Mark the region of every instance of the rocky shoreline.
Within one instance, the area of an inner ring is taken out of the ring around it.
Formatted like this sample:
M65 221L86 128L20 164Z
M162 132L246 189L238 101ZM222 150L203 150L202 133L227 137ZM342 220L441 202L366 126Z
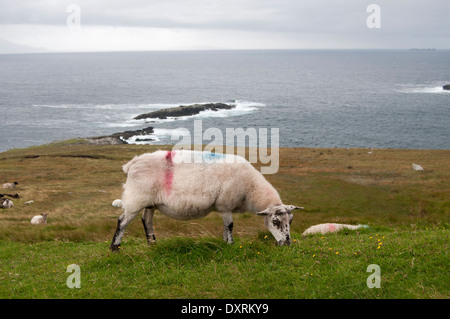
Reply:
M182 105L177 107L163 109L139 115L133 118L137 120L142 119L166 119L169 117L175 117L190 116L198 114L203 111L209 110L216 111L223 109L232 109L237 106L232 104L218 103L208 103L204 104L200 104L186 105L187 106Z
M141 119L165 119L169 117L174 117L191 116L207 110L218 111L222 109L233 109L237 105L221 103L207 103L205 104L196 104L163 109L138 115L134 119L138 120ZM136 142L149 141L154 141L155 139L147 137L155 132L153 126L138 130L120 132L105 136L89 137L84 139L88 144L97 145L107 145L130 144L126 141L134 136L138 136L135 140ZM146 137L139 138L139 136L144 136Z
M129 144L125 141L134 136L138 136L140 135L145 136L154 133L153 127L148 127L143 129L131 131L127 131L115 133L111 135L94 137L84 138L89 144L98 145L108 145ZM140 141L150 141L155 140L147 137L144 139L140 139ZM139 138L135 140L139 141Z

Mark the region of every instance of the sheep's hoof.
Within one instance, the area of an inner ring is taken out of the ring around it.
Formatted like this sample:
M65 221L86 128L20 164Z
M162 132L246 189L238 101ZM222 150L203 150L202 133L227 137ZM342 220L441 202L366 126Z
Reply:
M119 252L119 249L120 245L116 245L112 244L110 246L111 251L114 252Z
M152 234L147 237L147 241L149 245L156 244L156 238L154 234Z

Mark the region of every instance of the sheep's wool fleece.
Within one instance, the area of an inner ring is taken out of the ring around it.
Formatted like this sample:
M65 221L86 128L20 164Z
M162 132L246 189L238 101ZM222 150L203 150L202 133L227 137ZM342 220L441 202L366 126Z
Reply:
M178 219L191 219L205 217L213 209L220 212L240 212L249 211L256 212L261 211L271 206L282 204L279 194L260 172L242 157L233 155L185 150L178 150L174 151L160 151L144 154L134 158L122 167L127 176L127 180L123 187L122 204L123 209L128 212L136 212L144 207L155 206L160 211L170 217ZM157 205L161 203L165 205Z
M306 235L319 233L323 234L330 233L342 230L342 229L346 229L355 230L361 228L366 228L369 226L365 225L349 225L345 224L329 223L323 223L325 224L320 224L312 226L307 229L303 232L303 235Z
M41 224L46 223L46 221L42 215L38 215L34 216L31 220L31 224Z

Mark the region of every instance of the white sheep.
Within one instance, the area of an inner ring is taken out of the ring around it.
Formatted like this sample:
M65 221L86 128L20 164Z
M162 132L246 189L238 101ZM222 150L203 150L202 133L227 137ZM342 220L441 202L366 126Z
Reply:
M31 220L31 224L36 224L34 225L41 224L45 224L47 223L47 219L48 213L45 214L37 215L32 218Z
M119 217L116 231L110 246L112 251L118 251L125 229L143 208L142 220L149 244L155 240L152 221L155 208L171 218L187 220L204 217L212 211L216 211L222 214L224 227L223 240L229 243L233 243L232 231L233 227L232 213L239 212L253 212L265 218L265 225L273 235L279 245L290 244L290 224L293 218L292 210L303 208L283 204L278 193L270 183L247 161L240 156L186 150L158 151L136 157L123 166L123 170L127 175L127 180L123 187L122 202L123 214Z
M312 226L305 230L302 235L304 236L312 234L320 233L323 234L330 233L342 230L342 229L346 229L355 230L361 228L366 228L369 226L365 225L350 225L346 224L328 223L322 223L324 224L320 224Z
M7 188L11 189L16 187L18 184L18 182L16 181L12 183L4 183L2 186L2 188Z
M6 198L1 198L0 201L0 208L10 208L14 207L14 205L12 201L10 199Z

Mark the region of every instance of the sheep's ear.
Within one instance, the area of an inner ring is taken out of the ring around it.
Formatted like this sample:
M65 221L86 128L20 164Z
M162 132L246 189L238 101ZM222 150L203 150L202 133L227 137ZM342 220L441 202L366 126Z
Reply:
M265 216L270 214L270 208L268 208L264 210L256 213L258 216Z
M285 205L285 208L289 211L291 211L297 209L302 209L303 211L304 207L300 207L292 205Z

